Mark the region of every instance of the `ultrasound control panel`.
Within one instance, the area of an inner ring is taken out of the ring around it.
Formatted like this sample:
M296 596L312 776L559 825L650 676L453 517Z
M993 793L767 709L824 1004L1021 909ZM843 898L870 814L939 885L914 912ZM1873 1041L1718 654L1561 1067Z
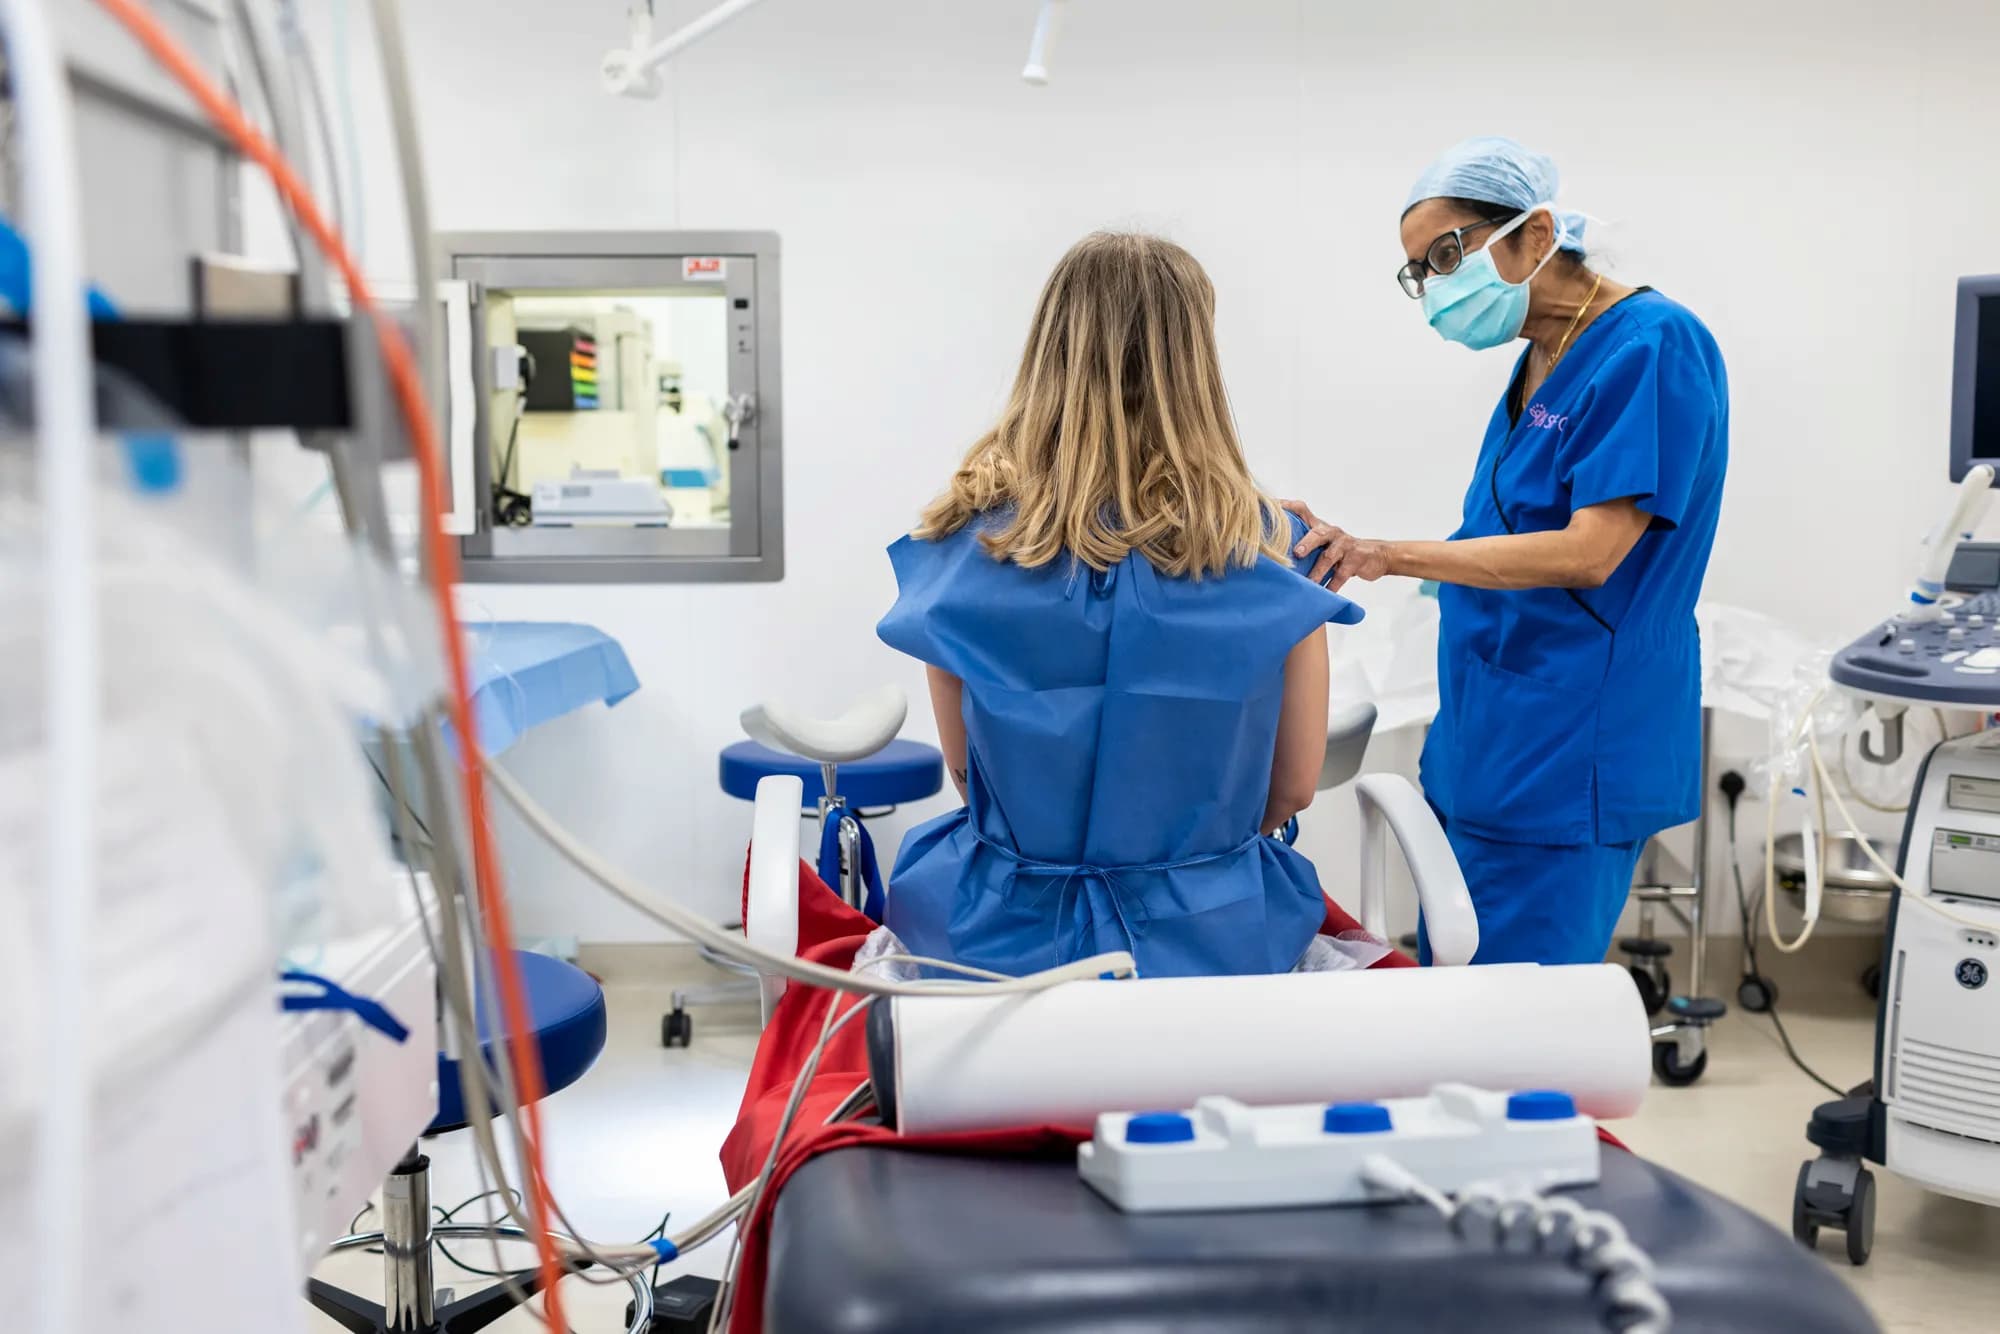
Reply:
M1934 620L1915 624L1895 618L1880 624L1836 655L1829 670L1833 681L1850 689L1875 695L1970 709L2000 707L2000 544L1964 543L1955 554L1946 583L1953 593L1945 610Z

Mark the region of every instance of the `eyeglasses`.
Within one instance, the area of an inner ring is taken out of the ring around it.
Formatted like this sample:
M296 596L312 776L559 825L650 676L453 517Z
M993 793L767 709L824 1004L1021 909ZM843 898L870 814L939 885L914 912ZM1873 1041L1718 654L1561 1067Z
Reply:
M1465 239L1469 234L1498 224L1489 220L1450 230L1437 236L1430 244L1423 259L1409 261L1396 272L1397 280L1406 294L1414 300L1424 295L1427 276L1447 276L1456 271L1463 261L1466 252Z

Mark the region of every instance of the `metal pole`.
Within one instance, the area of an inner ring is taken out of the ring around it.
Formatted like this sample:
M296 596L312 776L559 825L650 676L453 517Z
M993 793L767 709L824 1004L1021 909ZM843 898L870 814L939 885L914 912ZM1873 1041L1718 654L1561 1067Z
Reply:
M428 1159L413 1147L385 1181L383 1196L383 1248L385 1260L384 1319L390 1334L427 1334L435 1325L435 1292L431 1257L432 1218L428 1186Z
M1700 764L1699 769L1701 788L1699 815L1696 822L1693 861L1691 876L1694 892L1690 906L1688 922L1692 960L1688 994L1697 997L1704 995L1707 945L1705 888L1708 876L1712 798L1709 782L1714 712L1711 707L1702 708Z
M648 72L669 60L680 51L758 4L762 0L725 0L637 55L640 72Z
M841 894L852 906L858 909L865 907L867 895L863 882L860 851L860 828L858 814L851 813L843 801L835 816L840 822L838 838L842 863L841 872Z

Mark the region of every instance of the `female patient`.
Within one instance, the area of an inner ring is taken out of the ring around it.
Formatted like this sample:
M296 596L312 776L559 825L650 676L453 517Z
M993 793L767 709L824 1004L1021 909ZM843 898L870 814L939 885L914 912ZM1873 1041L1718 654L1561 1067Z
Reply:
M1145 976L1281 972L1299 965L1323 919L1324 901L1311 863L1270 835L1312 800L1325 742L1328 690L1326 624L1358 621L1361 609L1308 581L1286 564L1295 529L1253 481L1234 432L1214 343L1214 292L1202 268L1179 246L1148 236L1098 233L1070 250L1045 285L1007 406L909 536L889 549L901 595L878 629L884 642L925 662L943 751L966 806L910 832L891 877L886 926L906 951L1017 975L1109 950L1131 951Z

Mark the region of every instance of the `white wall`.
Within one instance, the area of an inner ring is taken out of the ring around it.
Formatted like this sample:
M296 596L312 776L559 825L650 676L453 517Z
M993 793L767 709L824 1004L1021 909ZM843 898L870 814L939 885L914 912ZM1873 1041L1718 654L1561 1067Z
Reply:
M660 102L613 101L596 89L596 64L624 27L618 0L408 3L435 223L442 228L771 228L782 234L788 578L778 585L476 589L496 615L595 622L627 644L645 688L618 709L575 716L526 738L513 762L540 795L610 855L717 917L732 911L749 812L717 791L713 766L742 706L769 693L827 706L889 678L921 697L920 675L872 636L893 589L881 548L903 529L1000 402L1038 284L1066 245L1098 225L1155 227L1191 247L1216 280L1225 363L1247 445L1266 484L1355 529L1385 536L1438 536L1452 528L1481 430L1509 361L1441 345L1395 286L1396 221L1409 181L1435 151L1469 133L1510 133L1557 155L1572 203L1606 219L1620 277L1656 284L1708 319L1729 359L1734 412L1732 471L1708 595L1780 616L1819 637L1847 636L1898 593L1913 543L1942 499L1953 279L2000 267L2000 175L1991 168L2000 8L1985 1L1684 0L1672 5L1563 0L1365 6L1284 0L1084 0L1073 8L1047 89L1018 81L1034 0L769 0L676 65ZM603 940L648 934L512 829L506 839L523 929ZM362 70L355 94L367 149L370 267L407 276L372 74ZM1344 807L1310 812L1307 843L1345 883ZM661 4L663 25L707 0Z

